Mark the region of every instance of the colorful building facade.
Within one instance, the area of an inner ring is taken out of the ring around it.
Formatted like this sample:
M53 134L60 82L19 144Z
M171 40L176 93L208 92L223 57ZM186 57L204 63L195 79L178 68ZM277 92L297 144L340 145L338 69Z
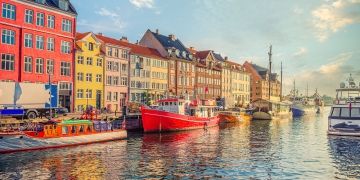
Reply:
M167 36L160 34L158 30L154 32L147 30L141 40L140 39L140 44L155 49L160 53L162 57L167 58L169 62L168 79L168 89L169 95L180 96L189 96L190 98L194 97L195 75L195 64L193 61L193 55L187 49L180 40L175 37L175 35L171 35Z
M229 66L230 64L231 70L231 86L232 102L233 102L232 106L242 107L246 107L250 102L250 77L249 73L246 72L242 65L239 64L231 61L228 61Z
M196 72L195 89L195 93L199 98L206 99L213 99L220 98L221 96L221 62L215 58L213 51L208 50L206 51L198 51L195 53L196 61Z
M258 99L262 99L274 101L280 101L280 98L281 84L276 73L271 73L271 75L269 78L269 73L268 69L246 61L243 66L249 74L250 72L251 78L251 99L249 100L253 101ZM271 93L269 96L269 80L270 82Z
M104 64L105 64L101 50L101 43L96 37L94 33L89 32L85 33L77 33L76 36L75 74L76 77L74 83L75 102L74 100L75 111L83 111L89 107L100 109L104 107Z
M51 77L51 82L57 86L58 90L57 104L70 110L72 109L72 97L73 75L74 66L73 62L74 58L74 43L76 28L76 18L77 14L74 8L68 0L55 0L57 1L41 0L32 1L24 0L0 0L1 7L0 26L1 37L0 50L0 81L8 81L28 83L41 83L46 84L49 80L49 73Z
M155 49L146 47L138 44L133 44L128 42L126 38L122 38L123 45L130 48L130 101L135 102L147 104L151 104L165 96L168 88L168 61L161 56L159 52Z
M104 91L104 96L105 98L104 105L107 110L113 112L118 112L122 113L123 108L126 104L128 100L128 94L129 90L128 87L129 63L130 57L129 53L131 48L126 47L122 41L111 38L99 34L95 36L102 42L101 49L105 55L104 57L105 61L104 80L105 80Z

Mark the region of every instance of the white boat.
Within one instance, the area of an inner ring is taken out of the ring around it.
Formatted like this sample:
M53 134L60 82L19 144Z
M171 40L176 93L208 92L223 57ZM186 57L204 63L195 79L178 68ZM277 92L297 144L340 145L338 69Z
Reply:
M336 89L337 94L336 99L331 109L328 119L328 134L331 135L355 136L360 136L360 87L355 84L354 80L351 75L347 80L349 84L341 83L340 88Z
M260 99L253 102L253 105L255 109L253 112L253 119L256 120L271 120L275 118L286 118L291 117L290 104L288 103L281 102L277 102Z

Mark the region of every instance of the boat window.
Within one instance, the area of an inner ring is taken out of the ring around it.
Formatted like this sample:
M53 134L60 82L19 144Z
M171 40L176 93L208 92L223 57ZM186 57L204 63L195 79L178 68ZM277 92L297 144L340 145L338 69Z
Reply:
M177 104L177 102L174 102L175 107Z
M72 128L71 133L74 134L76 133L76 126L72 126L71 130Z
M350 117L350 112L349 108L341 108L341 117Z
M182 104L182 102L179 102L180 107Z
M169 102L165 102L165 105L168 106L169 104Z
M360 117L360 108L352 108L351 111L351 117Z
M68 134L68 127L67 126L63 126L62 129L62 134L64 135Z
M340 108L333 108L332 113L331 117L332 116L336 117L340 116Z
M169 102L172 107L173 103L171 102Z
M81 125L79 131L79 133L83 133L84 131L84 125Z

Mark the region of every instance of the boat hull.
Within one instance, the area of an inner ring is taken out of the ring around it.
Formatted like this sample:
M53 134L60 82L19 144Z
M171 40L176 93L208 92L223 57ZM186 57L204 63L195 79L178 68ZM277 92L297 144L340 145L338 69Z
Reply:
M142 108L142 120L144 132L148 133L151 132L164 132L179 131L197 129L205 128L210 127L217 126L219 122L219 117L217 116L209 118L203 118L178 114L164 111L154 110L155 109Z
M239 122L241 121L241 117L236 115L224 114L221 113L219 114L220 122L229 123L234 123Z
M124 130L115 130L117 131L112 131L97 133L87 134L75 136L62 137L50 138L35 138L28 135L24 133L22 134L15 134L11 135L9 134L5 135L5 134L0 135L1 136L0 141L0 153L8 153L22 151L40 150L43 149L57 148L87 144L103 142L123 139L127 138L127 132Z
M262 111L258 112L254 112L253 115L253 120L270 120L272 119L272 115L268 113L264 112L260 112Z

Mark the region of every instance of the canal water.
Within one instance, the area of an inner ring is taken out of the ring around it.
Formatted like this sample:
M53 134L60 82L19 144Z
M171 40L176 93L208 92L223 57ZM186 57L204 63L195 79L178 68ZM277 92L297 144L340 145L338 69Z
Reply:
M167 134L152 134L130 133L127 140L61 149L0 155L0 179L134 179L152 178L157 179L196 179L200 178L211 179L297 179L355 179L360 178L360 139L347 137L331 137L326 134L328 109L321 115L296 119L264 121L254 121L231 125L229 124L209 129Z

